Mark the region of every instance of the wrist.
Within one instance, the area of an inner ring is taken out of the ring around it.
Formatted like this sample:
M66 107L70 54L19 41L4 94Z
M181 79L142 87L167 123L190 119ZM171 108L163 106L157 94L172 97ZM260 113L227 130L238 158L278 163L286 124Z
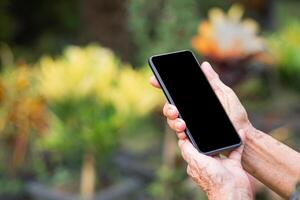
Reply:
M257 129L249 122L247 125L247 127L246 125L244 129L245 133L245 139L244 143L247 143L252 140L258 137L261 137L262 132L261 132Z
M245 143L251 145L256 145L256 144L260 139L264 139L267 134L266 134L263 132L259 130L252 126L252 124L250 124L247 129L246 132ZM245 152L245 150L247 151L248 149L244 149Z
M259 130L252 128L250 132L246 136L245 145L242 156L242 163L243 167L246 171L268 187L284 198L288 198L291 194L293 190L294 185L300 177L299 169L300 157L299 153L268 135Z

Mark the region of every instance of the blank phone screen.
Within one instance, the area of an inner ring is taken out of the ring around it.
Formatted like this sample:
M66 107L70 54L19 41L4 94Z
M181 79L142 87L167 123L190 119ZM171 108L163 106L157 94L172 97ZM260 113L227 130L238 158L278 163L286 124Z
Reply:
M150 59L152 63L153 70L161 85L163 84L164 91L171 100L169 99L177 108L181 116L186 123L187 130L201 152L208 153L229 147L241 143L240 138L220 102L206 78L193 54L189 51L178 52L156 56L154 56Z

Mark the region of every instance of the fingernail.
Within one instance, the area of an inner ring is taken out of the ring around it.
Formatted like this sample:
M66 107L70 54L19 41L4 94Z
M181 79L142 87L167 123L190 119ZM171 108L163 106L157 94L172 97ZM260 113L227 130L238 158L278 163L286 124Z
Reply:
M202 67L206 70L210 72L212 72L212 68L210 64L206 61L202 63Z
M205 65L209 65L209 62L205 61L201 64Z

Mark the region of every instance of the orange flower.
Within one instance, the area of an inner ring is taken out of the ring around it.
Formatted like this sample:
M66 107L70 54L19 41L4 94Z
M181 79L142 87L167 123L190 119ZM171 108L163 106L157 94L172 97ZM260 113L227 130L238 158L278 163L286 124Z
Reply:
M242 7L238 5L233 5L226 14L221 10L217 8L211 9L209 13L209 19L201 22L199 26L198 33L192 40L192 46L202 55L218 61L226 60L231 59L242 59L249 56L254 55L258 53L263 52L264 48L264 44L263 39L257 36L258 30L258 26L256 22L250 19L241 20L244 11Z

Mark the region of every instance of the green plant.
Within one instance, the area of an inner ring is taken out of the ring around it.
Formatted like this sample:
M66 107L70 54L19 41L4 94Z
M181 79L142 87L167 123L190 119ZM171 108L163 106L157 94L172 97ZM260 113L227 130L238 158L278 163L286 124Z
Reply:
M41 149L46 149L56 155L61 162L78 163L77 167L82 166L81 188L82 194L86 197L91 197L95 183L96 177L95 165L97 164L99 170L105 170L105 161L108 155L115 150L120 140L122 131L130 122L134 123L137 122L139 117L145 116L159 105L162 99L159 93L154 93L148 83L148 79L151 71L143 69L136 71L130 66L121 63L110 50L93 45L90 46L83 48L73 46L66 49L61 57L56 59L47 56L41 59L38 65L40 69L40 91L47 101L53 114L48 136L43 139L39 144Z
M24 195L25 188L22 181L18 180L10 180L3 177L1 177L0 180L0 198L5 198L12 197L12 196L19 199L20 198L22 198L23 193Z
M55 59L48 56L41 58L39 63L33 66L24 65L5 67L0 76L0 162L0 176L19 178L23 174L38 175L37 180L50 180L49 176L53 175L53 181L68 182L67 170L70 174L81 170L81 190L84 197L89 197L93 192L96 182L96 170L105 173L107 157L115 150L126 128L133 124L137 124L144 119L164 101L160 93L151 87L148 82L151 73L148 67L135 71L130 65L121 63L119 59L108 49L93 44L84 48L72 46L67 48L61 56ZM51 168L52 174L46 171ZM59 185L59 183L50 182L54 185ZM62 169L62 173L56 169ZM22 173L18 173L20 168ZM59 178L55 178L57 173Z
M201 19L206 16L207 12L212 6L227 7L231 3L229 2L214 0L207 1L187 0L160 0L153 2L145 0L128 0L129 28L133 37L133 41L137 49L136 54L133 61L138 65L145 64L148 56L162 52L173 51L183 49L190 49L190 38L197 32L197 25Z
M154 182L150 185L149 190L150 193L154 199L163 199L161 200L170 199L174 200L185 199L207 199L205 195L198 186L193 183L192 180L187 177L185 167L181 164L177 166L173 169L168 168L164 166L158 169L156 178Z
M5 67L0 77L0 149L1 147L0 162L1 172L14 177L18 175L20 170L24 169L30 165L26 162L31 159L29 154L32 150L34 142L38 137L43 135L47 128L48 110L44 98L37 92L36 75L37 73L35 69L32 69L25 65L14 67Z
M146 61L148 56L155 53L168 51L189 48L190 44L189 38L195 33L200 16L197 1L195 0L176 0L172 1L168 0L160 0L155 3L144 0L130 0L128 5L129 13L129 24L133 37L134 42L138 49L138 54L135 60L137 64L144 64Z
M53 129L49 130L54 132L50 136L46 138L46 144L53 146L52 150L63 150L72 152L76 155L79 152L74 152L74 150L90 151L94 154L104 158L105 152L109 152L112 147L118 142L116 135L120 132L120 128L133 119L151 112L161 100L159 93L153 93L148 85L149 70L144 70L134 71L130 66L122 64L113 54L110 50L92 45L85 48L71 47L66 50L61 58L55 59L48 57L42 58L39 65L41 72L40 80L41 84L40 91L47 100L53 113ZM76 160L78 156L73 156Z
M283 81L287 84L296 89L300 90L300 22L292 21L276 33L269 36L269 49L274 58L275 62L278 67L278 70Z

